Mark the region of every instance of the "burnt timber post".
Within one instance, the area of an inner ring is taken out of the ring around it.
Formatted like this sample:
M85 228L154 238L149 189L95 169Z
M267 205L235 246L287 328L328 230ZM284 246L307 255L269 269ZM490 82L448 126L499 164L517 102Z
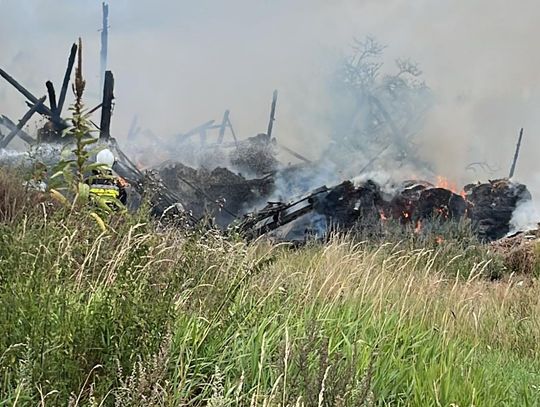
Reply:
M55 91L53 83L50 81L46 81L46 86L48 93L49 102L51 110L55 113L57 112L57 104Z
M47 96L43 96L42 98L38 100L36 104L34 104L30 110L23 116L19 122L2 141L0 145L1 148L5 148L26 124L43 103Z
M100 133L100 140L108 141L110 137L110 128L112 112L112 102L114 98L114 79L113 75L111 71L106 71L104 76L103 97L101 112Z
M74 43L71 48L70 54L68 59L68 63L66 71L64 77L61 90L58 101L58 105L55 112L56 116L60 117L61 115L66 96L75 60L77 52L78 46Z
M519 134L518 141L516 147L516 149L508 178L511 179L513 176L515 172L516 165L519 155L523 134L523 129L522 127Z
M11 131L15 129L17 127L15 123L8 118L7 116L3 115L1 116L0 117L0 124L4 126L9 130ZM17 135L24 141L29 144L35 144L36 140L25 132L25 131L21 129L18 133Z
M9 83L14 87L33 104L36 104L39 100L31 93L6 72L0 68L0 76L1 76Z
M100 84L103 85L105 78L105 73L107 68L108 46L108 29L109 21L108 23L109 10L109 6L104 1L102 4L102 24L101 39L100 62Z
M44 115L51 117L54 122L60 126L67 127L64 122L60 119L55 117L54 112L43 103L38 104L38 98L36 97L18 82L6 72L0 68L0 76L2 77L31 102L27 104L31 108L37 104L37 112Z
M235 145L238 150L239 146L239 145L234 128L233 129L232 123L230 119L230 117L228 117L228 123L227 123L232 135Z
M274 90L273 95L273 97L271 107L270 115L267 132L268 140L270 140L272 136L273 124L275 120L275 113L278 94L278 90Z
M226 110L224 113L221 126L220 127L219 134L218 138L217 143L220 144L223 142L224 137L227 126L228 126L230 110Z

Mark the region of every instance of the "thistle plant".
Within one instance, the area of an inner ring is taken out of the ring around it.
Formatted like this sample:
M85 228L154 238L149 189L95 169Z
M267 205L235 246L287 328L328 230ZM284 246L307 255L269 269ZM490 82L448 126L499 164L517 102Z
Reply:
M55 166L51 179L50 192L57 199L70 206L83 205L90 203L96 204L101 212L110 213L111 209L101 198L90 195L90 187L88 182L91 178L92 171L103 169L103 164L92 162L89 158L99 152L100 148L89 149L89 147L97 143L98 139L92 136L92 129L88 111L84 107L83 96L86 85L83 75L82 62L82 42L79 38L78 56L74 82L72 88L76 99L70 109L72 115L70 119L72 125L64 131L63 137L68 138L70 142L62 152L63 159ZM122 207L120 202L117 206Z

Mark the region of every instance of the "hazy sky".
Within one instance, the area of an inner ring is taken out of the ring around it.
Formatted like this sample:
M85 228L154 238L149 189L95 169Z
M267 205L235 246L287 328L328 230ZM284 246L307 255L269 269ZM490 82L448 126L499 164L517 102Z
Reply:
M272 91L276 88L280 91L275 135L285 144L315 158L326 142L330 123L325 122L325 113L329 110L328 80L355 37L362 38L371 34L387 45L386 58L409 57L419 62L427 82L435 92L437 103L421 136L424 153L435 161L441 173L472 178L476 176L463 170L470 161L487 161L503 168L497 176L504 176L510 163L519 126L525 127L524 149L517 171L518 178L531 184L540 184L536 153L540 147L540 115L536 112L540 105L540 53L534 48L540 33L540 2L536 0L505 1L497 0L444 1L440 0L193 0L110 0L110 35L109 66L116 78L116 104L113 122L114 135L122 140L134 114L138 114L143 125L162 136L184 131L210 119L219 119L225 109L231 109L231 118L242 138L265 130ZM99 32L101 21L101 0L0 0L0 65L40 97L45 94L44 82L50 78L59 88L71 43L81 36L84 42L85 73L88 84L87 104L93 105L98 102ZM24 100L6 82L0 82L0 110L17 119L25 112Z

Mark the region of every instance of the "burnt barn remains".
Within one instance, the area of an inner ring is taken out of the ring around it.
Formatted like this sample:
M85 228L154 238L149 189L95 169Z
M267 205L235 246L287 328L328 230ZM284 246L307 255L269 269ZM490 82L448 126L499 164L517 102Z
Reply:
M252 239L281 229L282 233L276 234L288 240L300 240L315 236L321 237L332 231L345 231L358 230L375 233L387 222L392 221L417 234L427 222L445 222L469 220L479 238L484 241L492 241L505 237L510 231L512 214L519 202L532 199L525 185L514 183L506 179L501 179L467 186L464 195L425 182L409 181L402 183L393 194L384 193L378 184L370 180L357 183L346 181L331 188L324 186L296 201L288 203L272 202L259 211L247 214L239 226L242 233Z
M358 172L356 178L328 186L322 185L307 191L305 179L325 165L322 160L311 160L281 143L274 135L278 93L274 91L270 105L269 119L265 131L245 139L240 139L233 128L231 111L226 110L221 119L208 121L188 131L162 139L140 129L134 119L126 139L132 146L127 154L111 133L114 99L114 77L111 71L103 70L102 101L87 114L100 114L99 120L92 121L100 144L111 149L118 159L113 168L130 186L130 205L135 208L143 197L148 199L154 215L162 221L177 217L187 220L181 227L189 227L199 224L236 232L251 240L267 235L281 240L304 241L315 238L323 239L334 231L376 233L390 220L415 234L426 222L434 220L445 222L469 220L477 236L484 241L495 241L510 233L512 215L519 204L532 198L526 186L511 181L521 142L521 134L509 177L465 186L462 190L440 186L421 180L410 180L383 186L365 176L367 169L392 145L403 145L394 140L374 154ZM28 110L17 122L4 115L0 115L0 147L2 151L10 151L10 144L17 138L34 149L47 145L65 145L71 143L64 131L71 124L64 116L67 95L77 57L82 61L80 44L72 44L66 69L58 96L52 81L45 81L45 96L38 97L0 67L0 76L26 99ZM386 120L391 131L391 137L398 138L401 131L381 101L376 99L373 104L380 113L379 126ZM35 114L44 117L44 123L34 136L23 129ZM281 163L280 155L284 154L298 161L295 165ZM138 148L154 159L146 163L139 157ZM289 185L284 192L283 179ZM294 198L293 190L302 192Z

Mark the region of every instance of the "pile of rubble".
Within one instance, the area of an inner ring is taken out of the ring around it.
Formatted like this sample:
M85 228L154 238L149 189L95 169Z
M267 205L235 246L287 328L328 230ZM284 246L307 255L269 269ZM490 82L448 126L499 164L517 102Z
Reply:
M209 217L214 219L217 225L224 228L240 217L248 208L252 207L271 194L273 187L273 180L270 176L257 179L247 179L241 175L233 172L226 168L218 167L210 171L204 168L196 169L178 163L163 168L158 172L166 187L179 195L183 206L197 218Z

